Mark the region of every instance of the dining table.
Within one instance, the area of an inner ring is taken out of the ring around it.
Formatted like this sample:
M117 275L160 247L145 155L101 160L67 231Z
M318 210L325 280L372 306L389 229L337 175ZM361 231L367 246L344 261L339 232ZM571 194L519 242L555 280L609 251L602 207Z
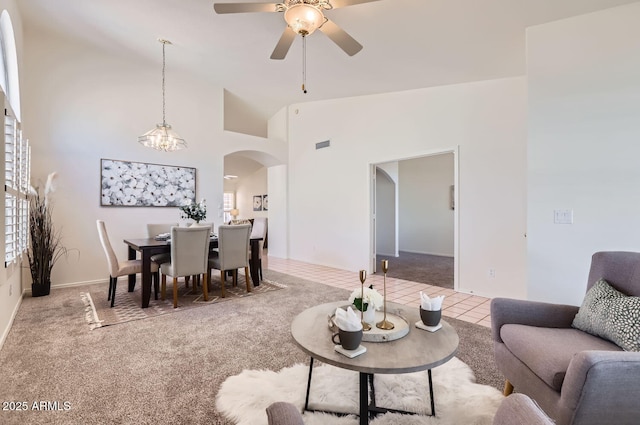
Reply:
M137 258L137 253L140 252L142 263L142 270L141 275L142 285L141 308L148 308L150 301L152 284L151 259L153 255L164 253L170 253L171 249L170 240L161 240L153 238L140 238L124 239L124 243L128 246L128 259L133 260ZM264 238L250 238L251 255L249 265L252 282L254 286L260 286L260 281L258 267L260 259L259 254L259 242ZM136 274L129 275L128 286L128 292L134 292L136 283ZM218 237L210 237L210 250L215 250L218 246Z

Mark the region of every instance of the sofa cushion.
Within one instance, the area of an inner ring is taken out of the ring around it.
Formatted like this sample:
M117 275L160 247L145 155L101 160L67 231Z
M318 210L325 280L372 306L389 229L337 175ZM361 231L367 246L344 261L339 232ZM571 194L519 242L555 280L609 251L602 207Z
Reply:
M626 295L612 287L606 280L600 279L589 289L573 322L573 327L597 336L608 339L628 351L640 351L640 297Z
M567 369L572 358L576 353L587 350L597 350L622 351L622 349L611 342L573 328L545 328L515 324L504 324L500 330L500 335L507 348L535 374L548 385L557 391L561 389Z

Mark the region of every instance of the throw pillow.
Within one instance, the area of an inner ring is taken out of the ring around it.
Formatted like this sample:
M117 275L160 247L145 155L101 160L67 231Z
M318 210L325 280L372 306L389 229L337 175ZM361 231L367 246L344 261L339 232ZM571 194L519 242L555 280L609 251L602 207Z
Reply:
M574 319L572 326L583 331L612 341L626 351L640 351L640 297L628 296L615 289L605 279L600 279L588 291L579 310Z

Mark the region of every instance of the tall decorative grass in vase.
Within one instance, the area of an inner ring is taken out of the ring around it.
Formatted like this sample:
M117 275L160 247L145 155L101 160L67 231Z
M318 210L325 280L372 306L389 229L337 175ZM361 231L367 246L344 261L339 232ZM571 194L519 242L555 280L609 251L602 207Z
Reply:
M33 297L48 295L50 291L52 270L57 261L63 256L67 256L68 250L61 243L61 233L54 228L52 217L52 205L49 198L51 194L55 189L55 179L58 174L54 172L48 175L47 181L45 186L44 195L40 194L39 188L30 187L29 202L29 247L27 254L32 280L32 293Z

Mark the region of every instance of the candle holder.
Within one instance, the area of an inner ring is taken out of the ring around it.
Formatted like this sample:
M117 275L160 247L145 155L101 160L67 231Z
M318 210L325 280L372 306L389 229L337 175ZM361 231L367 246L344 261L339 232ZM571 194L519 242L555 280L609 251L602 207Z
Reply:
M361 321L363 329L363 331L368 331L372 328L371 327L368 323L365 322L363 318L364 310L364 283L366 279L367 275L366 270L360 270L359 272L359 276L361 283Z
M381 265L383 273L383 286L384 308L384 313L383 320L375 325L378 329L389 330L394 329L395 325L391 322L387 320L387 312L386 305L387 307L386 286L386 274L388 270L388 260L382 260Z

